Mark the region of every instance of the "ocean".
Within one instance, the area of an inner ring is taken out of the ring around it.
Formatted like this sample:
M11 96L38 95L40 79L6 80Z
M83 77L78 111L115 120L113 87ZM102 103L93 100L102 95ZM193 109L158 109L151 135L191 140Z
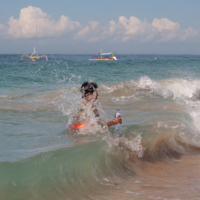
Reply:
M132 199L136 200L147 199L163 199L167 200L190 199L200 199L200 88L200 55L117 55L122 59L115 61L89 61L94 55L53 55L48 55L48 61L42 58L35 62L25 57L21 61L21 55L0 55L0 190L0 200L82 200L86 199L103 200ZM98 83L98 98L95 103L102 119L107 122L113 120L118 107L122 117L121 133L116 133L113 126L102 128L94 126L85 128L76 135L66 134L81 101L80 85L85 81L92 81Z

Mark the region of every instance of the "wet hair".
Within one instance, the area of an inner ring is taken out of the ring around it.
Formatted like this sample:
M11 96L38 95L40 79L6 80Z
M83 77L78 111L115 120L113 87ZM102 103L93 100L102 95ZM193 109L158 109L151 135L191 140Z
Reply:
M94 90L98 88L98 85L94 82L85 81L82 85L80 89L80 90L82 94L82 98L88 97L87 96L89 93L92 94L96 91Z

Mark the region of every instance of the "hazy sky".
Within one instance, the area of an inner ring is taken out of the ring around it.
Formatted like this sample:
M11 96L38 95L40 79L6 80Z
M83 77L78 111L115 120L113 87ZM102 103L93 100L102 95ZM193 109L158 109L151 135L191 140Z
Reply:
M200 0L125 0L121 1L117 0L108 0L104 1L90 0L55 0L57 1L37 0L32 1L26 0L10 0L1 2L0 13L0 54L7 53L28 54L32 53L35 42L36 28L37 25L37 31L36 50L38 54L43 53L47 54L51 53L74 54L98 54L103 47L103 52L115 52L119 54L200 54L200 11L199 13L200 4Z

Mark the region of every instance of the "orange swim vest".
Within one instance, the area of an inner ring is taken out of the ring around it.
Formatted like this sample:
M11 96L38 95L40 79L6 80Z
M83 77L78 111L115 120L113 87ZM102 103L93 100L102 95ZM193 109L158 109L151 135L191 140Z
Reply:
M86 124L77 123L72 125L71 124L70 129L74 129L78 130L78 129L86 127L87 124Z

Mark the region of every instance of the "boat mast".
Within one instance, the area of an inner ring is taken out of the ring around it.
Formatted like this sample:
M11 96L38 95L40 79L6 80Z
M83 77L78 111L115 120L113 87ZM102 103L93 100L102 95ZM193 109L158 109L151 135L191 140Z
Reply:
M36 45L37 33L37 24L36 27L36 33L35 38L34 51L31 56L37 56L37 54L35 50Z
M102 47L101 49L101 59L102 57Z
M35 40L34 51L36 54L35 49L36 45L37 33L37 24L36 27L36 33Z

